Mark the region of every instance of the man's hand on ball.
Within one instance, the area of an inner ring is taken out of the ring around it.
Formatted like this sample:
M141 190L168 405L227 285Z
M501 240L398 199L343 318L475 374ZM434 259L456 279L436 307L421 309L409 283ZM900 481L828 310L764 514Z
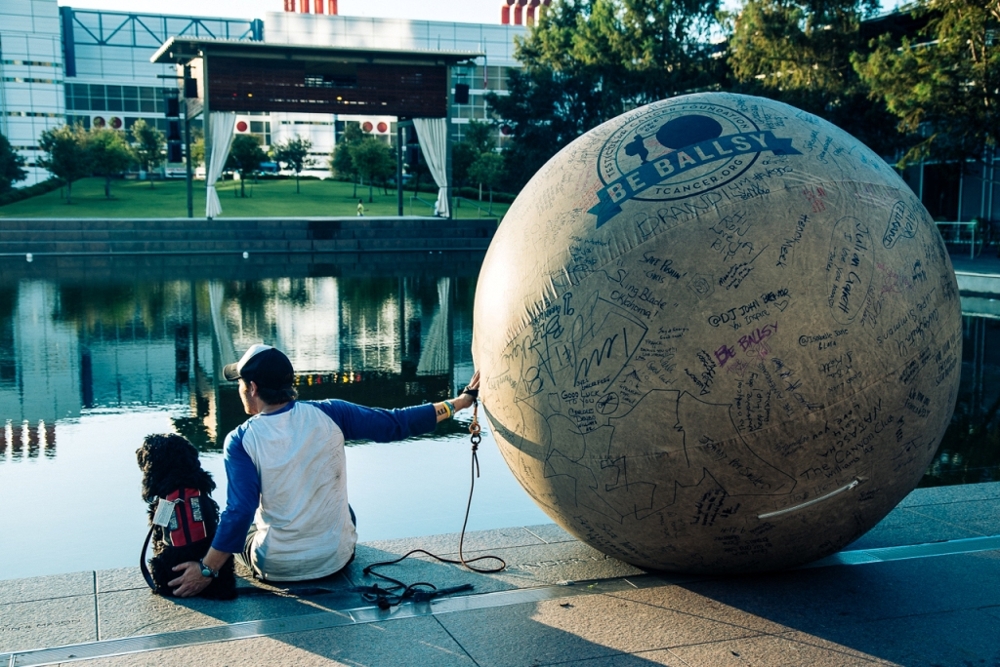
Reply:
M463 392L460 396L453 400L456 409L464 409L472 406L476 399L470 394L463 391ZM478 390L480 379L480 372L477 370L465 389Z

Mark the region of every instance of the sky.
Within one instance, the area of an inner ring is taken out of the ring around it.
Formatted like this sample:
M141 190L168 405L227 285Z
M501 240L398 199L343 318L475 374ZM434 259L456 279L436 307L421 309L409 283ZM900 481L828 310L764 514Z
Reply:
M338 11L340 15L499 24L500 20L500 10L503 0L338 0ZM192 16L211 16L239 18L264 18L265 13L283 11L284 0L219 0L213 3L207 3L203 0L60 0L59 4L80 8L158 14L176 14ZM883 9L888 10L897 7L901 0L882 0Z
M500 20L500 8L503 0L338 0L338 13L342 15L498 24ZM84 9L98 9L157 14L177 14L193 16L213 16L239 18L264 18L265 13L283 11L284 0L220 0L210 3L203 0L59 0L59 4Z

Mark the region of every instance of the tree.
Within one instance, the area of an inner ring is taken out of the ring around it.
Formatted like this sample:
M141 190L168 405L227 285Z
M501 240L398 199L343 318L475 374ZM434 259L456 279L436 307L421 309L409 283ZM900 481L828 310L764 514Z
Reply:
M949 161L986 158L989 149L995 151L1000 135L1000 4L994 0L919 0L912 14L914 20L927 22L914 39L904 37L897 43L888 35L880 37L871 55L854 57L854 63L863 80L870 86L872 98L884 98L890 110L898 119L900 129L912 134L914 141L902 159L901 165L929 157Z
M87 135L86 145L94 174L105 177L105 197L111 199L111 179L123 173L135 160L135 156L122 131L104 127L99 128L93 127Z
M308 157L309 151L312 147L312 142L308 139L296 136L274 146L273 149L274 159L278 162L284 164L295 172L296 180L296 192L300 193L299 184L299 176L301 171L307 166L311 166L311 161Z
M133 151L141 169L149 173L162 163L164 158L163 151L166 142L164 134L154 126L149 124L143 119L137 119L131 129L133 140ZM149 179L151 188L155 186L151 175Z
M47 155L39 160L39 165L67 183L67 204L71 203L72 183L91 174L91 157L87 147L87 133L80 124L72 126L66 125L43 131L40 136L39 143L40 149Z
M14 182L25 180L28 175L24 168L25 162L24 157L15 151L5 136L0 133L0 194L11 190Z
M241 134L234 137L227 164L231 168L236 169L240 174L240 196L245 199L245 183L247 176L252 174L259 169L260 165L267 157L261 146L261 138L251 134Z
M375 180L389 175L394 171L395 165L390 148L382 141L370 135L352 149L352 156L355 167L362 180L369 182L369 203L373 202L373 185Z
M723 67L718 58L712 58L711 32L716 26L714 17L719 5L719 0L557 0L525 38L516 38L515 55L524 67L520 72L509 72L507 97L488 93L487 100L493 114L508 129L512 141L506 166L508 186L517 189L557 150L587 130L634 107L679 94L718 87L722 79Z
M505 150L506 155L504 181L506 190L516 192L559 150L598 122L598 118L586 116L583 111L588 106L588 100L597 94L584 79L567 79L557 82L557 75L551 70L528 71L510 69L508 73L508 95L503 97L489 92L486 97L492 113L501 119L511 139ZM582 113L574 113L571 109L579 109Z
M359 124L354 122L350 122L345 125L343 133L336 143L334 154L331 158L330 165L331 171L335 177L343 179L350 178L354 184L354 190L353 197L357 197L357 185L358 173L353 156L353 150L364 138L364 134Z
M193 170L205 163L205 144L204 133L201 128L192 128L191 132L192 136L191 153L190 157L192 169Z
M499 183L503 173L504 157L496 152L482 152L470 168L470 175L473 180L489 188L490 194L490 204L488 214L492 214L493 190Z
M414 160L410 163L406 164L407 173L410 174L413 180L413 195L417 196L419 192L419 185L423 179L430 176L430 171L429 167L426 163L425 159L422 159L420 150L413 151Z
M727 59L738 92L764 96L784 102L824 118L853 135L881 154L891 154L899 144L900 137L893 127L892 119L882 100L868 100L868 87L860 79L851 63L851 55L865 49L861 28L863 19L878 10L879 0L747 0L733 20Z
M494 130L488 123L473 120L466 126L464 139L452 147L452 169L454 181L459 184L463 184L469 179L469 169L482 153L492 150L495 144Z

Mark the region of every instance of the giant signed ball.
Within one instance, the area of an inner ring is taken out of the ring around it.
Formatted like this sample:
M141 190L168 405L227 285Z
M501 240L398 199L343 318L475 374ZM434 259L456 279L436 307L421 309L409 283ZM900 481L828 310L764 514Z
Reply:
M483 404L499 448L519 482L556 523L594 548L642 568L695 572L745 572L794 566L835 552L873 527L917 484L940 442L955 405L961 362L961 316L956 280L944 243L925 209L892 168L857 140L822 119L780 103L756 97L713 93L678 97L636 109L594 129L563 149L536 174L506 214L484 260L476 293L473 358L482 375Z

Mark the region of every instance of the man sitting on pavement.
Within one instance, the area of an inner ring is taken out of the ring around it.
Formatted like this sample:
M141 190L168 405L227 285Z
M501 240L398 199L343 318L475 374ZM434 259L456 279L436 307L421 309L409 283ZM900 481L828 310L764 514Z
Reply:
M235 554L259 577L268 581L298 581L325 577L338 572L353 560L357 537L354 514L347 499L345 440L395 441L433 431L439 421L452 417L456 411L473 406L479 383L478 371L462 394L452 400L392 410L365 407L339 400L299 401L293 385L295 371L286 355L272 346L257 344L248 349L240 360L223 368L226 379L239 381L239 393L249 419L226 436L225 466L228 485L227 503L211 548L201 561L180 564L173 569L180 575L169 583L177 597L190 597L204 590L228 558Z

